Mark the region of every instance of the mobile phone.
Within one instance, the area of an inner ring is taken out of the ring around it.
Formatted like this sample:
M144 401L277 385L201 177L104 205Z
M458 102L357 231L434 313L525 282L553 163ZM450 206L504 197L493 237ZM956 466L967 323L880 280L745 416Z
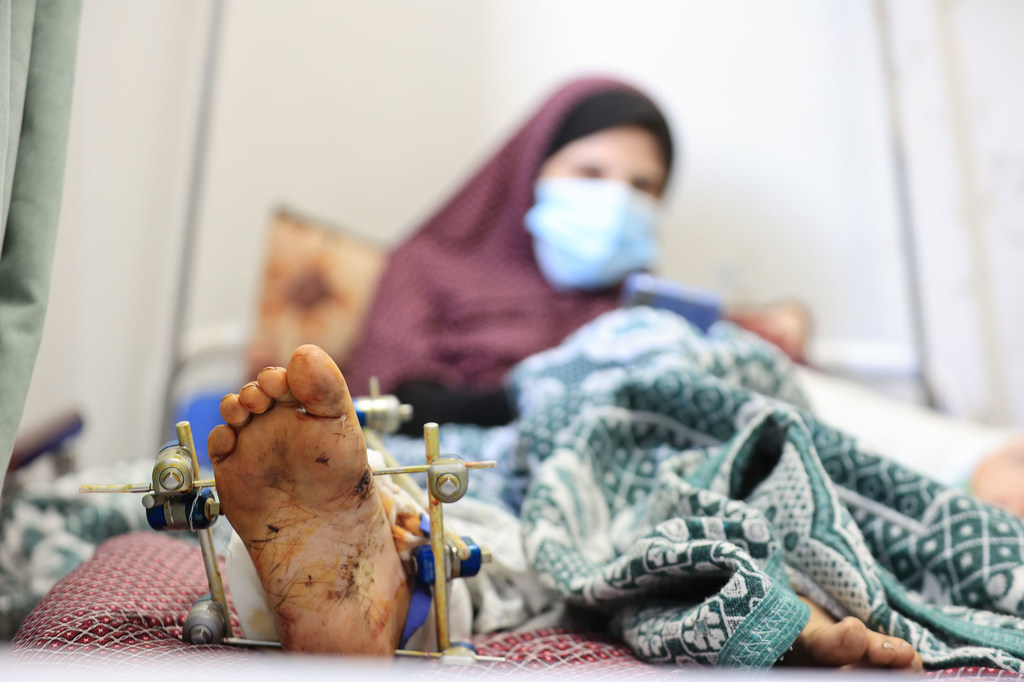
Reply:
M646 273L633 273L625 279L620 296L620 305L624 307L644 305L656 308L670 310L684 317L705 333L715 321L720 319L723 308L723 302L721 296L712 291Z

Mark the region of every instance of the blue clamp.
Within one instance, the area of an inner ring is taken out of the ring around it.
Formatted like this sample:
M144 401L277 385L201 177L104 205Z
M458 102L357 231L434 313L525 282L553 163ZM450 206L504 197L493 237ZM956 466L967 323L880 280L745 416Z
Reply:
M433 585L435 581L435 576L433 554L429 544L424 544L413 549L412 553L415 569L415 580L417 584L428 587ZM421 514L421 521L419 529L423 536L429 538L430 532L430 524L429 517L425 514Z
M412 551L416 569L415 578L417 584L428 586L433 585L436 579L432 549L429 545L421 545ZM481 548L468 537L462 536L468 546L470 553L469 557L465 559L451 558L458 563L457 570L452 572L458 577L465 578L477 575L482 567L483 555Z
M412 634L424 624L429 614L432 601L432 594L431 587L434 582L435 574L433 566L433 560L429 545L421 545L413 550L412 554L416 568L415 584L412 593L407 617L401 638L399 647L404 648ZM421 514L421 522L419 530L428 538L430 528L429 519L425 514Z
M213 499L213 494L211 488L203 488L178 495L170 496L170 499L165 499L164 503L158 504L146 510L147 521L153 530L182 530L187 529L195 531L209 528L216 520L216 516L212 519L208 518L205 512L207 501ZM171 507L172 518L167 518L165 511L165 503ZM174 511L182 513L180 517L175 519Z
M482 549L469 538L463 535L462 539L467 544L470 551L470 556L466 559L460 561L459 577L470 577L478 574L482 565Z
M412 550L412 554L416 571L415 576L415 580L418 585L431 586L435 583L436 578L435 574L432 548L428 545L422 545Z
M430 545L425 544L412 549L412 554L415 568L414 587L406 623L403 632L400 647L404 647L409 638L426 620L429 613L432 597L431 589L437 579L434 566L433 552ZM458 561L458 577L470 577L478 574L483 564L483 553L480 547L467 537L462 536L469 548L470 556L462 561L452 556L452 561ZM420 532L429 537L429 518L425 515L421 515ZM463 644L467 648L473 649L469 644Z

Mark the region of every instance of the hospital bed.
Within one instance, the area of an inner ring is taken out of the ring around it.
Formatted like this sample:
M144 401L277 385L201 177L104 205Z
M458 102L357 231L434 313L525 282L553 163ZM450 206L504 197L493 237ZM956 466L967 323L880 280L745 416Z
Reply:
M267 652L219 645L191 646L180 641L184 619L196 597L207 591L204 567L198 548L185 540L149 532L132 532L105 541L89 558L52 588L21 626L7 654L11 660L28 662L82 660L144 670L155 661L199 661L213 658L256 670L267 657ZM310 289L336 307L343 300L346 307L329 318L314 314L316 306L290 307L281 278L307 277L300 267L310 252L336 251L341 259L355 253L348 238L287 212L279 212L271 223L269 252L289 262L268 264L268 276L251 351L257 365L280 363L288 349L301 342L318 342L337 357L343 356L354 337L338 333L335 316L341 315L349 329L361 323L384 253L360 241L362 265L334 263L329 272L354 274L352 279L325 282L314 282ZM560 629L536 629L474 636L473 643L482 656L505 656L505 663L480 664L476 673L562 675L584 677L644 679L662 677L666 671L639 662L625 646L602 634ZM928 425L945 429L943 440L955 439L960 459L981 451L1005 435L1001 432L948 423L924 411L883 402L850 384L811 370L800 370L812 402L840 427L871 432L867 438L880 441L907 431L908 419L935 420ZM204 399L240 384L234 375L210 392L198 387L211 381L201 366L204 362L223 367L217 359L224 347L234 346L238 358L240 334L222 329L189 350L196 362L183 364L167 387L168 411L196 420L195 401L182 400L188 394ZM893 451L912 467L916 457L933 457L936 450L907 443ZM963 669L931 674L935 677L986 676L986 671ZM451 676L457 672L423 663L415 672ZM347 297L331 295L331 287L370 287Z

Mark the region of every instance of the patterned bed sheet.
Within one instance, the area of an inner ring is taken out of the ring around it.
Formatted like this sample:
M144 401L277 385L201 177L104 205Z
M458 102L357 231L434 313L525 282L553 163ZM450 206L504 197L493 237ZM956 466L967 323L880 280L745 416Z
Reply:
M194 598L206 590L205 575L200 553L193 544L153 532L132 532L102 543L93 556L57 583L32 612L6 653L0 652L0 667L9 672L22 668L30 672L71 670L76 673L114 671L123 676L152 675L163 669L184 670L183 665L209 676L228 679L280 679L279 674L314 673L301 679L328 679L322 666L283 665L279 655L258 650L216 645L191 646L180 640L183 621ZM473 643L481 655L503 657L505 662L483 663L470 667L442 667L430 660L399 661L389 668L377 670L380 679L520 678L599 681L675 679L735 679L723 671L641 663L624 643L609 635L556 628L545 628L474 635ZM980 668L965 668L930 672L927 677L938 679L1022 679L1009 672ZM330 663L335 672L367 672L338 660ZM788 679L784 673L774 677Z

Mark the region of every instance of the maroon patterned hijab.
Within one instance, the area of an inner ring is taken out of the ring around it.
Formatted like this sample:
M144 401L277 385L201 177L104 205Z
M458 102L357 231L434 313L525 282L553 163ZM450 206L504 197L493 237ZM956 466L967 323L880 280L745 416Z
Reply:
M391 253L358 344L342 368L354 395L365 393L370 375L377 375L385 394L412 380L482 391L498 388L506 372L522 358L556 345L580 326L617 305L617 292L557 292L546 282L535 263L531 239L522 222L533 202L535 180L566 117L582 102L597 94L618 91L646 97L630 86L614 80L597 78L574 81L558 90L468 182L421 227Z

